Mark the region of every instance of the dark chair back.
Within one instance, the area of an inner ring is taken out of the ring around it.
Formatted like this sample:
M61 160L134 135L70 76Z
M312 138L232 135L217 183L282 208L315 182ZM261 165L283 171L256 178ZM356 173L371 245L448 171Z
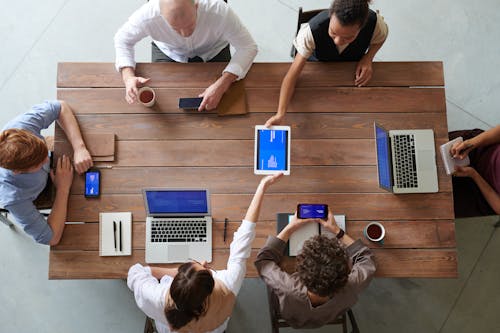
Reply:
M326 9L320 9L308 11L303 11L302 7L299 7L298 18L295 37L297 35L299 31L302 24L307 22L319 13ZM297 52L295 48L292 43L291 55L292 58L294 58Z

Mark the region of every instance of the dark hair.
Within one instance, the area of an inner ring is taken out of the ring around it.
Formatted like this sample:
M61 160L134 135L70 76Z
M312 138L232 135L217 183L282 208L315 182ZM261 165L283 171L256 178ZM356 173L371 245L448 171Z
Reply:
M41 164L48 156L48 149L46 144L43 140L27 130L19 129L9 129L0 133L0 167L15 171L26 171Z
M329 11L330 18L333 14L337 18L342 26L351 26L356 24L363 28L367 20L368 16L369 8L368 3L369 5L370 0L334 0L330 6Z
M344 287L347 282L350 270L348 264L348 259L345 251L336 238L329 238L323 235L317 235L304 242L303 248L297 256L297 270L299 278L308 290L322 297L331 296L336 292Z
M164 312L169 323L173 329L178 329L184 326L193 319L197 319L206 312L206 299L212 293L215 283L211 273L207 270L196 270L192 262L183 264L178 268L178 272L173 281L170 287L170 294L175 304L173 307L165 308Z

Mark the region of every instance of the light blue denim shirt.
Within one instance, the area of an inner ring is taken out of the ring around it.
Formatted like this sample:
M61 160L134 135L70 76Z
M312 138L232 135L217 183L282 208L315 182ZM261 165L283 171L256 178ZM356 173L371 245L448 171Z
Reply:
M9 211L16 221L23 229L28 234L38 243L48 244L52 237L52 231L45 219L38 211L34 205L33 202L43 190L46 184L50 169L49 161L39 171L31 173L14 174L11 170L0 168L0 205ZM13 128L26 130L43 139L40 131L49 127L54 121L58 119L61 109L61 104L57 101L47 101L44 103L33 106L30 111L17 117L6 124L2 131Z

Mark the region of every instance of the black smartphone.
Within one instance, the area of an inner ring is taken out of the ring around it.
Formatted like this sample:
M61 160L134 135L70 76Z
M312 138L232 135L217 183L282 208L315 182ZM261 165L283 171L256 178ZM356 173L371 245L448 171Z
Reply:
M297 209L297 217L301 219L319 218L322 219L326 220L328 217L328 205L324 204L298 204Z
M100 172L99 170L91 169L92 170L88 170L85 174L85 197L90 198L92 198L99 197L100 193L100 183L101 177Z
M179 98L179 108L182 109L198 109L203 99L202 97L198 97L196 98Z

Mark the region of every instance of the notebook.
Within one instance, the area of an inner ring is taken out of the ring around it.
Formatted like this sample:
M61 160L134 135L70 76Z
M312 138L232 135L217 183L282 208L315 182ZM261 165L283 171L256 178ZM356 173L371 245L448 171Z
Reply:
M457 166L466 166L470 165L470 160L467 155L463 160L453 158L450 153L450 151L454 144L463 142L463 137L458 137L453 140L440 146L441 155L447 175L452 175L455 170Z
M305 241L314 236L320 234L333 238L335 235L321 225L315 222L313 223L309 223L303 226L291 235L285 251L285 254L289 256L296 256L300 251ZM277 213L277 234L283 230L286 225L292 220L293 214L287 213ZM342 230L346 231L345 220L345 215L334 215L335 222Z
M379 187L394 194L413 193L433 193L438 192L438 184L435 151L434 133L432 129L410 130L394 130L388 131L375 123L374 124L376 146L377 168L378 173Z
M212 261L212 220L210 214L209 189L150 188L152 189L143 189L143 194L147 216L146 221L146 238L145 242L146 248L145 259L147 263L176 263L185 262L191 259L210 262Z
M131 212L101 212L99 215L99 256L124 256L131 255L132 220L132 216ZM121 232L120 229L120 224L121 226Z

